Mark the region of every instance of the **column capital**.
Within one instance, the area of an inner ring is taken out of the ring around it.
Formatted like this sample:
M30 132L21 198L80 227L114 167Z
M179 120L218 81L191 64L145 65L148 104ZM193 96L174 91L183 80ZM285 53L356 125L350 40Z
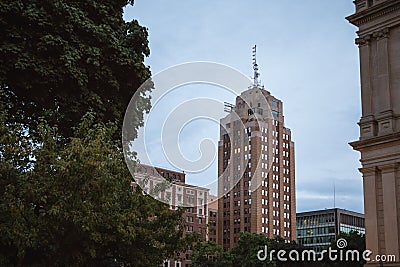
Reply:
M370 174L374 174L376 172L377 168L378 167L362 167L364 168L359 168L359 171L364 175Z
M359 46L359 47L367 45L369 45L369 44L371 40L371 34L366 34L368 35L360 36L359 37L355 39L355 44Z
M388 38L389 36L389 28L383 28L385 29L381 29L372 33L372 36L378 40Z
M378 166L379 169L382 173L395 172L397 168L398 168L400 164L398 163L390 163L392 164L387 164Z

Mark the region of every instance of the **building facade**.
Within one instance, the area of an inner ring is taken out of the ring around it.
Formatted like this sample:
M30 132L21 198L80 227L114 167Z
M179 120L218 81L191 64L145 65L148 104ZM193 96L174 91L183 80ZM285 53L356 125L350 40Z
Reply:
M350 143L354 149L361 152L361 160L362 166L360 170L363 176L366 237L366 247L373 252L372 258L376 255L395 255L397 263L368 263L367 266L400 266L400 48L400 0L355 0L356 13L346 18L353 24L358 27L356 42L359 48L361 84L362 117L359 122L360 130L360 140Z
M217 241L217 225L218 203L217 196L209 195L208 208L209 212L208 221L208 225L207 230L208 228L208 240L216 243Z
M284 126L283 106L282 101L274 97L262 87L256 84L236 98L235 106L231 105L229 114L220 121L220 140L218 146L218 199L217 242L226 250L231 249L238 241L240 232L262 233L268 237L280 236L287 240L295 240L295 218L296 214L295 195L295 177L294 144L291 138L291 131Z
M348 233L352 230L361 234L365 234L364 214L363 214L341 209L335 208L333 209L329 209L305 212L297 213L296 216L296 228L297 242L308 249L312 249L316 252L320 252L330 246L332 241L336 240L336 237L341 233Z
M185 233L189 233L196 232L202 235L208 241L208 225L209 211L208 207L209 197L209 189L197 186L186 184L186 176L184 172L178 172L166 169L140 164L135 169L135 183L140 185L145 192L164 202L169 203L170 209L175 210L179 207L185 207L185 212L183 213L183 217L185 224ZM166 260L163 265L165 267L187 267L191 265L190 255L191 251L186 251L182 252L178 252L175 258ZM158 185L162 185L165 180L171 181L167 187L159 187L163 189L156 192L152 192Z

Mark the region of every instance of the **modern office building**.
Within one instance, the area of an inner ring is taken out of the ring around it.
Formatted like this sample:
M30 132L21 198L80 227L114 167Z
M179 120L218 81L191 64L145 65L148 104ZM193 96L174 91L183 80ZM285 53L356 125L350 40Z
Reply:
M309 249L312 249L316 252L320 252L331 245L331 241L335 240L339 233L348 233L352 231L358 232L365 235L364 215L359 213L337 208L333 209L329 209L305 212L297 213L296 216L296 227L297 243Z
M186 233L196 232L202 234L207 241L208 239L208 217L209 212L208 207L209 189L197 186L186 184L186 176L184 172L178 172L170 170L142 164L139 164L135 169L135 182L141 186L144 191L165 202L170 204L170 209L175 210L179 207L184 207L185 211L183 215ZM186 251L184 252L179 252L176 259L166 260L163 265L165 267L185 267L190 266L190 251ZM156 193L150 193L152 189L157 189L157 185L161 185L166 179L172 182L169 187L163 189Z
M258 84L256 78L254 84L247 90L237 97L235 105L229 105L229 114L220 120L220 140L218 146L218 193L220 197L218 201L218 222L217 241L226 250L231 249L237 242L241 232L261 233L269 237L280 236L289 241L295 239L295 225L296 221L294 144L291 138L291 130L285 127L283 112L283 103ZM255 63L255 77L258 75Z
M368 262L367 266L400 266L400 48L400 0L354 0L356 12L347 18L349 22L358 27L356 42L359 48L362 113L359 123L360 131L360 140L351 143L352 147L361 153L362 168L360 170L363 176L366 235L366 248L373 252L371 259L378 255L394 255L397 262Z

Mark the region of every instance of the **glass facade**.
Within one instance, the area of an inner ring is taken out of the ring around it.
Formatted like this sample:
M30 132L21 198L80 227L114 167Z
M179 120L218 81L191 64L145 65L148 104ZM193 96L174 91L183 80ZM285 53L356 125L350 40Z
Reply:
M335 208L337 209L332 209L308 212L301 213L297 213L296 220L296 231L298 244L302 245L317 252L320 252L325 249L335 240L337 235L342 232L347 234L351 231L355 231L365 234L364 216L362 214Z

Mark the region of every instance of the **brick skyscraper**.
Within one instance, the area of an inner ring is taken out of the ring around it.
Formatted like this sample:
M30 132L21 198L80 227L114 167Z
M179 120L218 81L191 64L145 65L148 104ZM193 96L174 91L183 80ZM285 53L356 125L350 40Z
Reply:
M285 127L282 102L273 96L266 90L257 84L256 79L254 85L237 97L235 106L230 106L230 113L220 121L220 140L218 146L218 194L220 198L218 202L218 221L217 241L225 249L231 249L238 241L240 232L262 233L268 237L280 236L289 241L296 238L295 172L294 151L294 144L291 139L291 130ZM258 75L255 67L255 77Z

